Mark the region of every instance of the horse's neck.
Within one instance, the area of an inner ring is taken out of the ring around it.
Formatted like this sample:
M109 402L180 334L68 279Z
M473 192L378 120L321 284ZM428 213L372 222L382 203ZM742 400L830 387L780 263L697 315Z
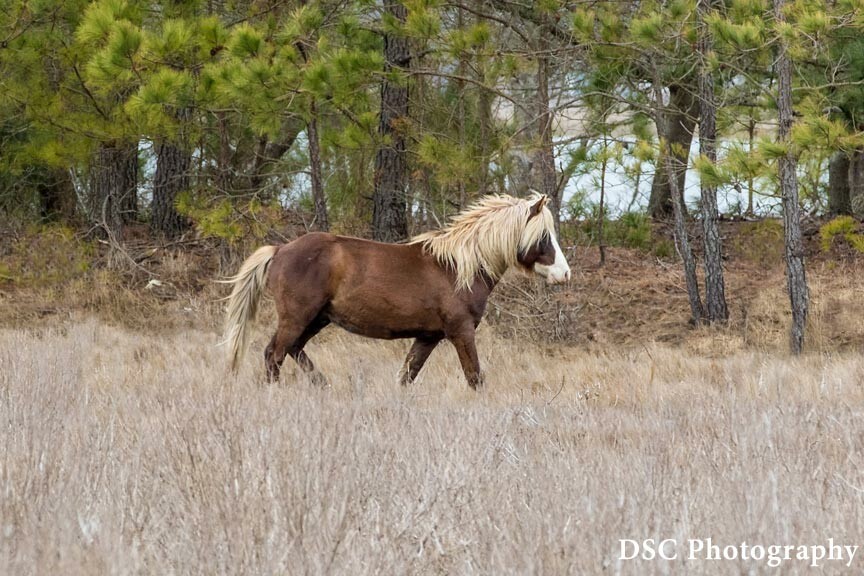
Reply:
M491 277L486 273L481 271L475 279L474 283L473 283L471 292L476 299L482 298L485 301L496 287L499 280Z

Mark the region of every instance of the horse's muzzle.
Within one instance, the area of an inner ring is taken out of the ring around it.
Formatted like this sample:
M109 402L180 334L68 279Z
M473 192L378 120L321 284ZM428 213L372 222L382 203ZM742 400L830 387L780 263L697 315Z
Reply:
M547 283L551 285L562 284L570 281L571 277L571 270L569 269L563 270L549 269L548 273L546 276Z

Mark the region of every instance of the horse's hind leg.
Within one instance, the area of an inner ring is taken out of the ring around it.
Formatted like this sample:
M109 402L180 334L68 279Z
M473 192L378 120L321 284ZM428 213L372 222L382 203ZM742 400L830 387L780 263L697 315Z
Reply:
M400 383L404 386L413 383L429 356L442 338L417 338L413 344L407 356L401 372Z
M328 382L325 376L319 371L317 371L312 361L303 349L308 341L329 324L329 320L323 318L319 316L307 327L288 352L301 368L310 378L313 383L320 386L327 386Z
M287 322L280 321L276 331L265 350L265 364L267 372L268 381L276 383L279 379L281 366L288 351L302 332L303 327L298 327Z
M316 372L314 365L303 350L305 344L330 322L317 316L312 322L304 326L291 321L281 319L276 333L272 338L265 351L265 362L269 379L272 383L278 380L282 363L286 355L290 354L305 373L312 373L313 380L318 381L322 380L323 376Z
M267 372L268 381L273 382L278 381L282 360L277 362L274 358L274 354L277 340L277 333L272 336L264 351L265 365Z

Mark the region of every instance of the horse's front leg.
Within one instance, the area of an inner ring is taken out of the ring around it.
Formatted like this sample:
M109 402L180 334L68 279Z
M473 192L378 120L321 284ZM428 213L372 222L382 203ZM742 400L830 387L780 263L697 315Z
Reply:
M413 344L407 356L400 374L400 383L404 386L411 384L416 378L431 353L440 341L440 337L434 338L417 338Z
M475 343L475 329L473 325L463 327L448 336L448 338L455 347L467 381L470 386L475 390L483 387L484 383L483 375L481 371Z

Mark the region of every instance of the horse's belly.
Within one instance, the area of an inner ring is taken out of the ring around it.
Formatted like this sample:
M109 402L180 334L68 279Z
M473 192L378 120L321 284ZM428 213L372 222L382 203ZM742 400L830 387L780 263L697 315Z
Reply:
M443 336L443 328L435 313L430 311L425 314L407 313L412 311L398 310L391 307L379 307L340 306L334 301L325 312L331 322L350 332L368 337L382 339L413 338L421 337L430 338Z

